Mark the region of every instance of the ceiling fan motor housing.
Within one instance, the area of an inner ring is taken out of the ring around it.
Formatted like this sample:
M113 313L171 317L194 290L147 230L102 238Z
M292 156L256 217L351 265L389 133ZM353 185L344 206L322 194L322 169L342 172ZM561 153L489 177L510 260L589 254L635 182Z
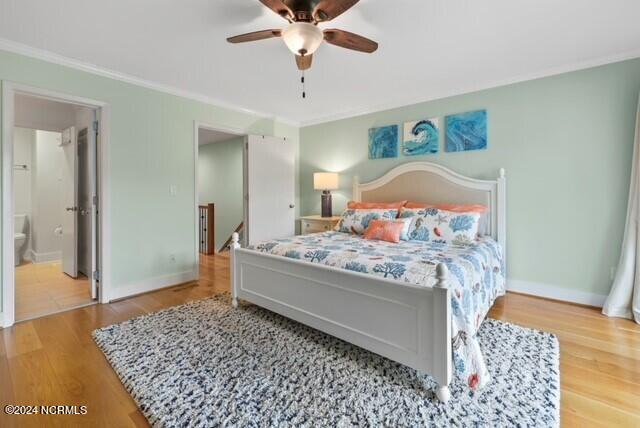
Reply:
M293 20L297 22L315 22L314 11L320 0L284 0L283 3L294 13Z

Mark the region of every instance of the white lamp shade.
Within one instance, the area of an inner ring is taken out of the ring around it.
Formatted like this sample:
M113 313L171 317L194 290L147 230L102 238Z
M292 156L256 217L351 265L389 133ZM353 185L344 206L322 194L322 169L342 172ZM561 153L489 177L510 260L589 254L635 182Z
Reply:
M329 172L319 172L314 174L314 190L333 190L338 189L338 174Z
M300 56L303 51L305 55L311 55L318 49L324 38L323 32L315 25L304 22L297 22L291 24L282 31L282 37L286 45L295 54Z

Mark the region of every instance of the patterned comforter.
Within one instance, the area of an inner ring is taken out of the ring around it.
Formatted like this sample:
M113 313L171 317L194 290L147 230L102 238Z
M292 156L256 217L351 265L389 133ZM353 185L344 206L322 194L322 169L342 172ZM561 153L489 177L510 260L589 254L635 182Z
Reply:
M479 239L475 244L462 246L430 241L402 241L396 244L387 242L366 240L357 235L335 232L313 234L273 240L261 243L250 248L258 251L378 276L412 284L429 286L435 283L435 268L438 263L445 263L449 270L449 286L451 290L453 353L455 374L464 378L471 389L482 388L490 379L488 372L475 335L495 299L505 293L504 262L501 249L495 240L487 237Z

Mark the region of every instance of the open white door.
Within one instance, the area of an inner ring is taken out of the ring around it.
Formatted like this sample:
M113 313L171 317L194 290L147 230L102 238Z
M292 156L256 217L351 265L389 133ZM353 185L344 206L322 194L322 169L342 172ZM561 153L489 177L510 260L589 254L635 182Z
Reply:
M95 128L92 126L78 131L77 143L78 157L78 204L79 208L78 215L78 271L85 274L90 280L90 291L93 300L98 297L98 279L94 272L98 271L97 264L97 204L97 193L96 178L97 164L96 160L97 136Z
M62 269L64 273L74 278L78 277L77 266L77 238L78 223L77 219L78 211L78 171L77 142L75 132L75 127L66 128L62 133L62 139L61 143L64 154L64 164L62 174L63 202L64 211L62 227L63 231L62 238Z
M98 173L97 150L98 140L98 122L96 113L94 110L94 120L92 128L88 129L89 133L88 140L90 168L90 199L87 206L90 212L91 244L90 252L91 256L91 267L92 271L89 277L91 285L91 293L92 299L98 299L98 285L99 277L96 275L99 273L98 258L97 252L99 247L98 242L98 185L97 181Z
M266 240L285 237L295 235L295 146L293 142L280 138L249 135L247 149L247 161L248 219L246 231L249 245Z

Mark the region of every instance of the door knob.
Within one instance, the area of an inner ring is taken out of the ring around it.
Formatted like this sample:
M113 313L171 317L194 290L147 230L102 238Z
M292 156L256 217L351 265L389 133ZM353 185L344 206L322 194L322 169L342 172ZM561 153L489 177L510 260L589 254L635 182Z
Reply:
M289 204L289 208L295 208L295 205L293 204Z
M67 206L66 211L70 211L74 212L78 210L78 207L74 207L76 206L72 207L68 207Z

